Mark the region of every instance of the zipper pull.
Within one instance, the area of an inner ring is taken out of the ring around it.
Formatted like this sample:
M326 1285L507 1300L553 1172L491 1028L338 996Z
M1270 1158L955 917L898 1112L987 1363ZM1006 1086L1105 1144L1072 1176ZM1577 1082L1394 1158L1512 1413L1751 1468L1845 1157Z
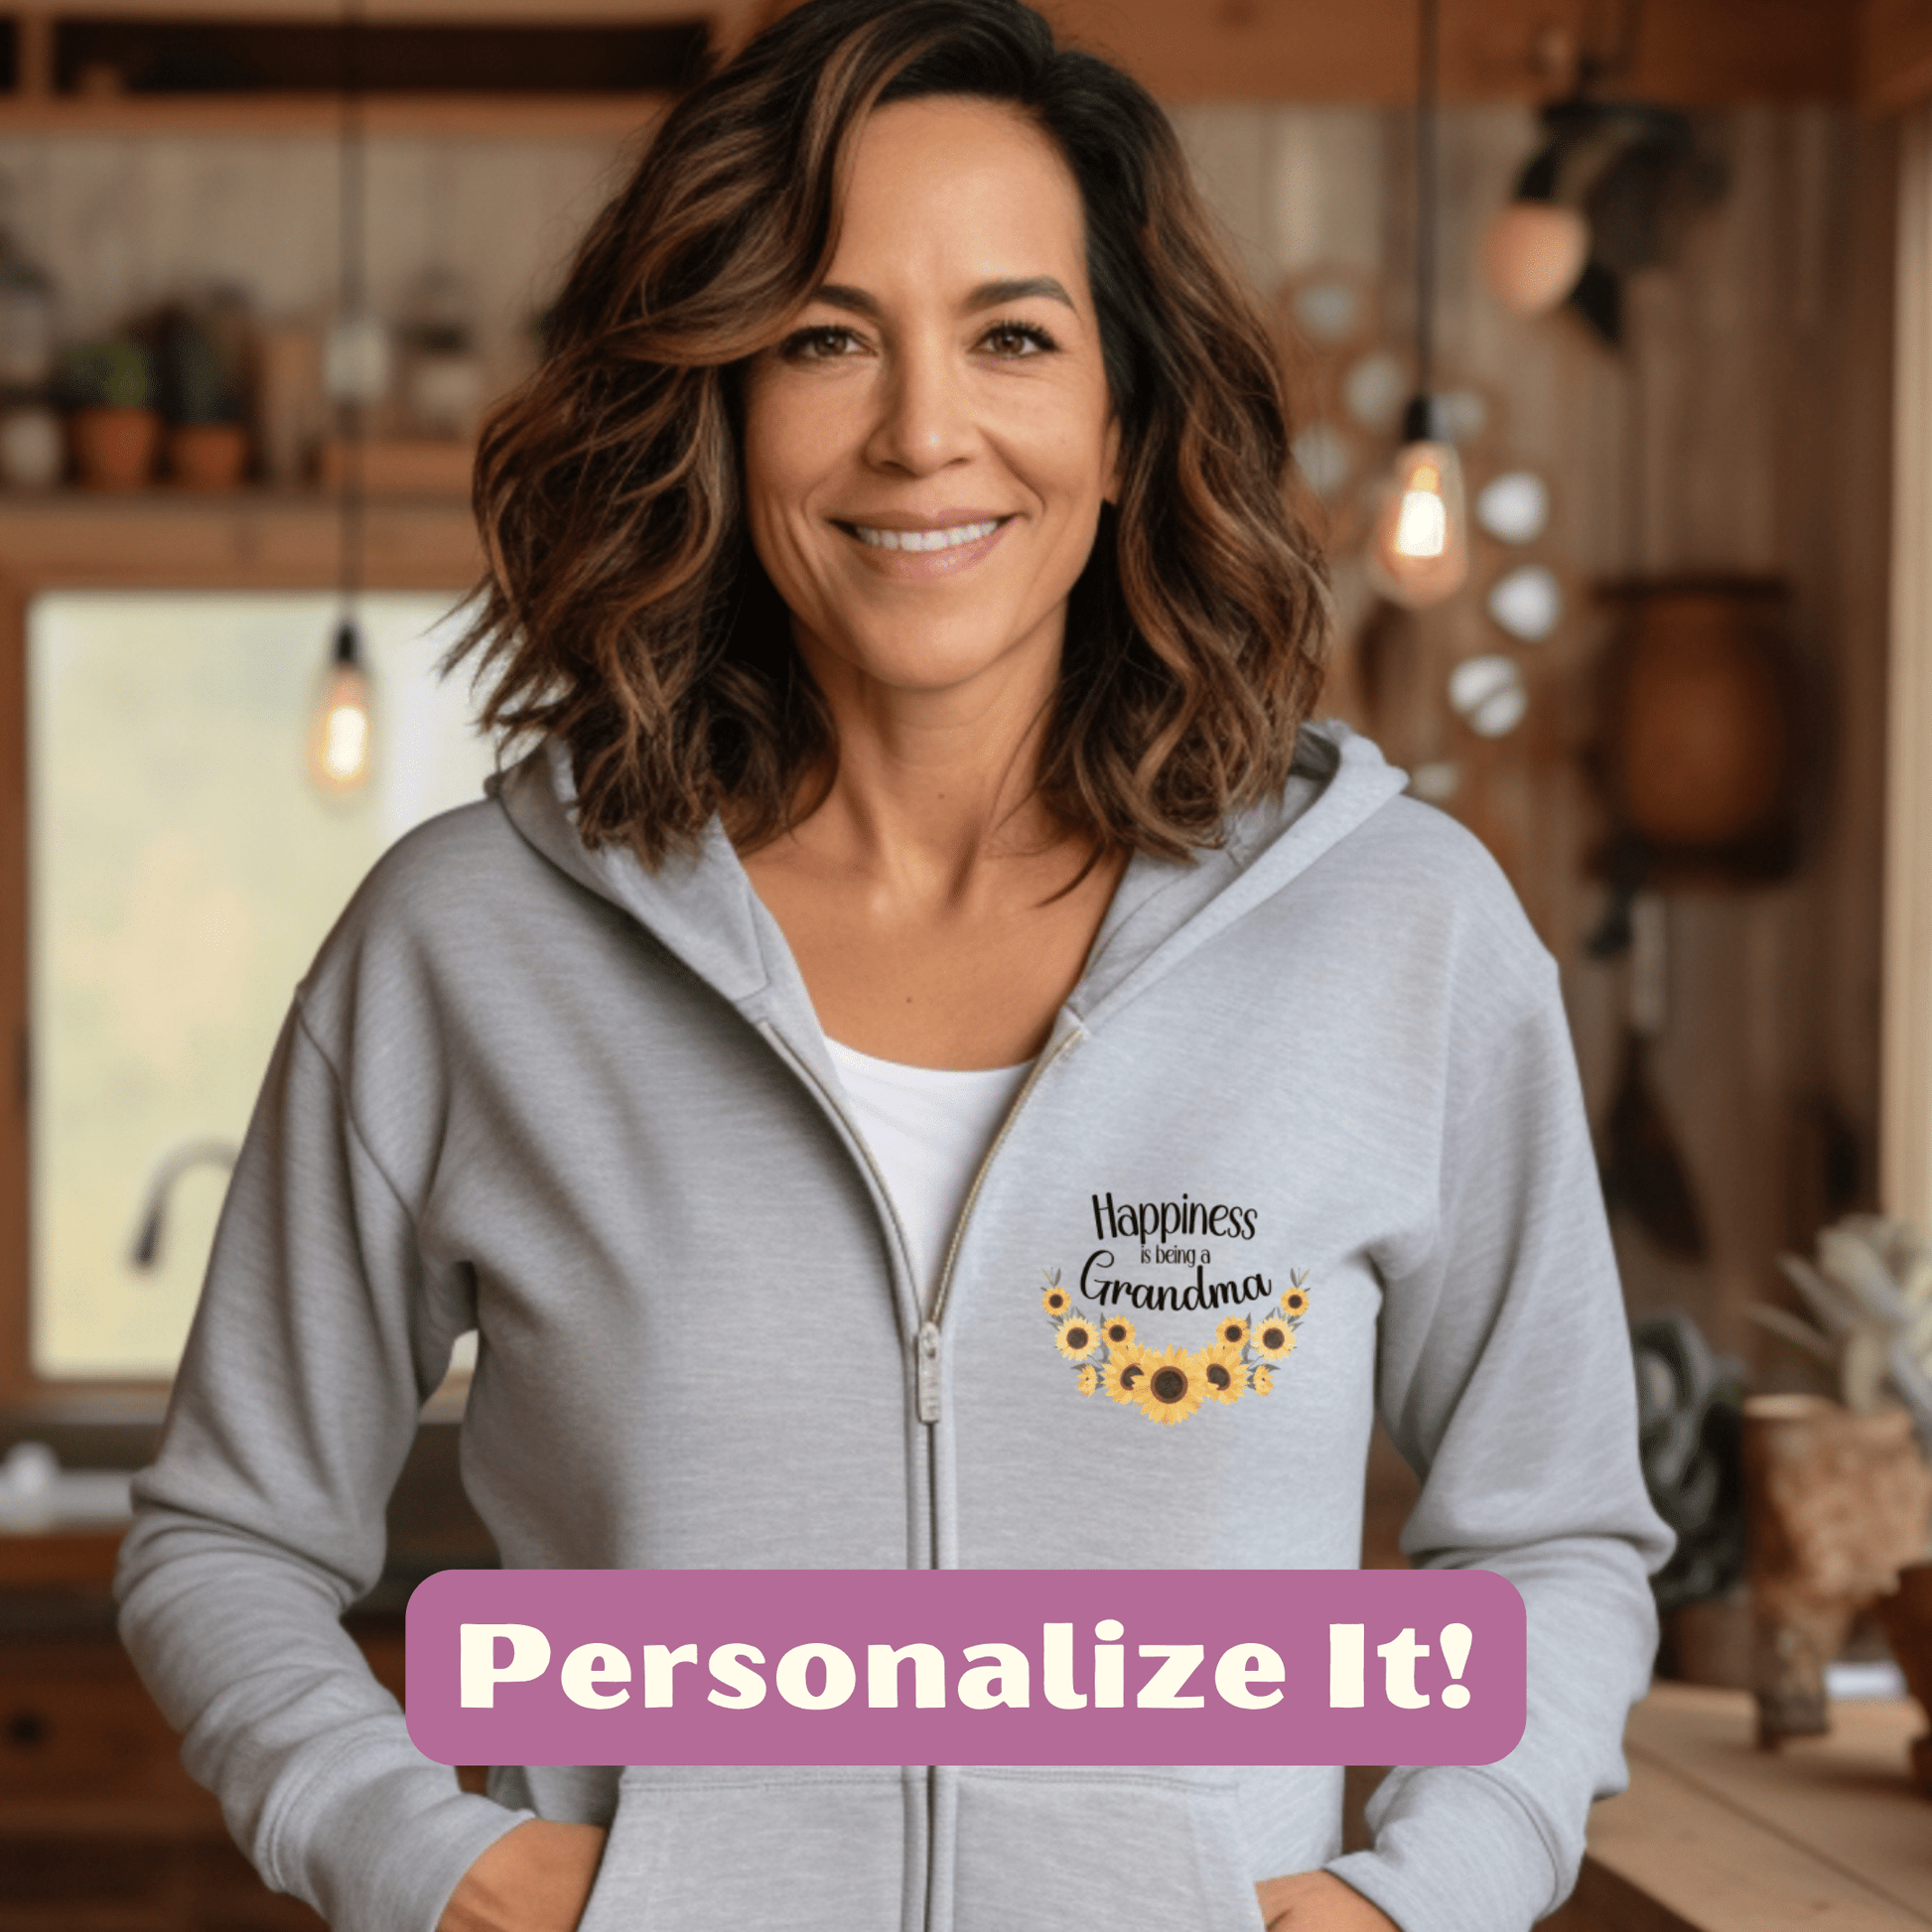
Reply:
M929 1320L922 1323L917 1340L916 1393L918 1419L923 1424L935 1424L940 1417L939 1372L940 1333L936 1324Z

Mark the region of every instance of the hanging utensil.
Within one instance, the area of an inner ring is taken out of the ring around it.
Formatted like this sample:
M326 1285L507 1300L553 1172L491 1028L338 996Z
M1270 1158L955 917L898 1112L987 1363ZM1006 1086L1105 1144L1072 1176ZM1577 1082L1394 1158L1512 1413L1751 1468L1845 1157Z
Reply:
M1663 1030L1666 1013L1667 940L1665 906L1660 895L1640 893L1630 904L1632 946L1630 1006L1619 1084L1605 1123L1606 1154L1600 1173L1605 1199L1612 1212L1626 1212L1665 1254L1687 1261L1701 1261L1707 1253L1702 1218L1683 1160L1651 1084L1647 1062L1649 1044Z

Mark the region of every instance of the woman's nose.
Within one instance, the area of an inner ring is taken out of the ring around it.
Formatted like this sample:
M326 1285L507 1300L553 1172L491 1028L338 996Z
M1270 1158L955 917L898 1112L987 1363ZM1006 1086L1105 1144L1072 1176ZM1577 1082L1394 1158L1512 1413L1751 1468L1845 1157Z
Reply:
M868 444L867 456L874 464L918 476L932 474L970 454L976 436L966 373L941 346L914 345L891 357L879 395L879 418Z

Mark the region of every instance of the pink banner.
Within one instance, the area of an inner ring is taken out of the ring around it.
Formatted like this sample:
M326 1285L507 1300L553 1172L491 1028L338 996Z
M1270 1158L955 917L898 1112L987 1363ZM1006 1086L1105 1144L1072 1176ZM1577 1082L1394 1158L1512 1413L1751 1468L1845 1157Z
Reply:
M443 1763L624 1764L1484 1764L1513 1749L1526 1722L1526 1609L1513 1585L1486 1571L443 1571L416 1588L407 1610L407 1722L418 1748Z

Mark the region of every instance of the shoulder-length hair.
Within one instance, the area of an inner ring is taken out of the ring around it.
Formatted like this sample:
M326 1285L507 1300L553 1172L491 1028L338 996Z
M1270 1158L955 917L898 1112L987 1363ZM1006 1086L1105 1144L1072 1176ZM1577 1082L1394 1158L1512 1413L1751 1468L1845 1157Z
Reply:
M743 513L736 399L740 366L775 340L822 279L836 244L841 185L860 125L875 107L918 97L965 95L1009 103L1052 139L1078 185L1107 382L1122 438L1119 489L1070 601L1059 686L1041 741L1037 791L1061 821L1096 844L1175 857L1218 840L1229 813L1279 788L1322 679L1327 586L1317 550L1290 498L1288 414L1270 337L1241 276L1229 266L1168 120L1143 86L1095 56L1056 47L1048 25L1020 0L806 0L674 106L582 244L550 323L541 366L485 427L474 494L487 559L479 618L454 657L479 652L489 729L561 738L571 749L587 842L628 841L653 865L721 812L740 845L754 848L788 828L838 756L830 716L791 642L788 616L752 550Z

